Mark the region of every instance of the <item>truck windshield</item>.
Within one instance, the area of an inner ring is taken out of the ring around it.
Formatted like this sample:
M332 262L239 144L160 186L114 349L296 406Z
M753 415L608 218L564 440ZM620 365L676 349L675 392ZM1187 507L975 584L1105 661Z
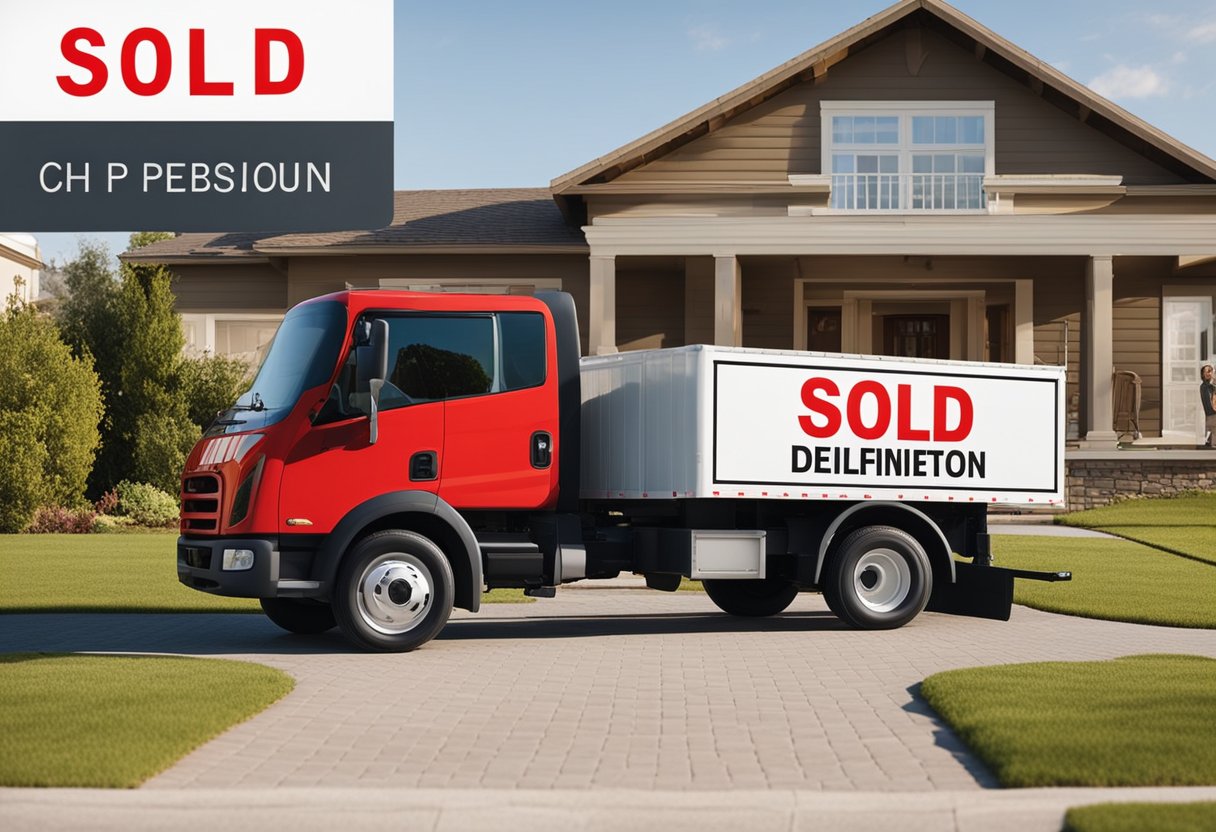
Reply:
M298 306L288 313L279 328L249 390L238 399L235 405L220 415L208 431L207 435L241 432L267 426L284 418L296 404L303 391L324 384L333 371L346 329L346 306L334 301L322 301Z

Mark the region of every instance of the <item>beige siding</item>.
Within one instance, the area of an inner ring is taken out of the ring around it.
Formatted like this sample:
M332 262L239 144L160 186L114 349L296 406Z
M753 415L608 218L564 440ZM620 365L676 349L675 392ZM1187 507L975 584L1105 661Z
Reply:
M685 340L687 344L713 344L715 335L714 306L715 276L715 263L713 257L688 257L685 264L684 309Z
M1140 429L1147 435L1159 435L1161 426L1162 381L1161 376L1161 300L1163 286L1171 281L1174 262L1172 258L1123 257L1115 259L1113 329L1114 363L1116 369L1133 371L1140 376L1142 385L1142 401L1140 415Z
M742 114L727 125L621 177L619 181L709 181L740 180L785 181L788 174L820 173L820 101L828 100L995 100L996 136L996 174L1102 174L1123 176L1126 184L1180 183L1180 177L1069 115L942 36L922 28L920 35L926 58L917 75L909 74L905 46L906 31L898 31L832 67L820 84L805 82Z
M288 307L287 277L267 264L239 264L171 266L175 278L173 285L177 310L184 313L199 312L284 312Z
M665 348L684 345L684 274L681 268L631 268L628 257L618 260L616 294L617 347L622 351L631 350Z
M793 258L757 257L741 259L742 272L743 346L776 349L791 349L794 343L793 324L791 309L797 265Z

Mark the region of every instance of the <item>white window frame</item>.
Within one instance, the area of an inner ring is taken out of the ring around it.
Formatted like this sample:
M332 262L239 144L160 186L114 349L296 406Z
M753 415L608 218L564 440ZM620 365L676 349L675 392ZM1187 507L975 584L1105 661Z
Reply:
M984 177L994 176L995 172L995 101L820 101L821 136L821 177L830 182L833 174L832 156L836 152L864 152L868 154L899 156L898 172L901 177L912 173L912 155L975 152L975 145L914 145L912 139L912 117L919 115L948 116L982 116L984 120ZM832 120L836 116L897 116L899 120L899 143L892 145L867 144L834 146ZM870 214L985 214L989 209L914 209L910 207L897 209L828 209L825 213Z
M203 343L199 353L214 356L216 352L216 339L215 334L217 321L256 321L281 323L284 317L284 313L235 313L221 312L217 313L181 313L182 324L202 324Z

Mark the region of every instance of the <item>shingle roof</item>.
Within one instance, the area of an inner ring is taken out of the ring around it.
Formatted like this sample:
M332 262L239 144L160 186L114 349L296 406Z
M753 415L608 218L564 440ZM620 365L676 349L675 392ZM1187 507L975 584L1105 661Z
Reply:
M496 248L586 249L586 243L581 229L566 223L547 188L510 188L407 191L395 192L393 224L373 230L289 234L185 234L121 255L124 260L162 262L186 259L283 256L303 250L323 249L350 251L456 247L475 249L479 247Z

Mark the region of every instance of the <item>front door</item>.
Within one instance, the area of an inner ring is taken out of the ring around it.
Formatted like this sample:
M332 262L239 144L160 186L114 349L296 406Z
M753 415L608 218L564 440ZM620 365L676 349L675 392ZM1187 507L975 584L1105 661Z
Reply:
M1162 384L1163 388L1162 437L1201 444L1204 434L1204 421L1199 392L1201 364L1212 360L1213 348L1211 341L1212 312L1211 299L1207 297L1165 297L1163 303Z
M950 332L949 315L933 314L929 315L887 315L882 317L884 354L888 356L949 359L949 342Z

